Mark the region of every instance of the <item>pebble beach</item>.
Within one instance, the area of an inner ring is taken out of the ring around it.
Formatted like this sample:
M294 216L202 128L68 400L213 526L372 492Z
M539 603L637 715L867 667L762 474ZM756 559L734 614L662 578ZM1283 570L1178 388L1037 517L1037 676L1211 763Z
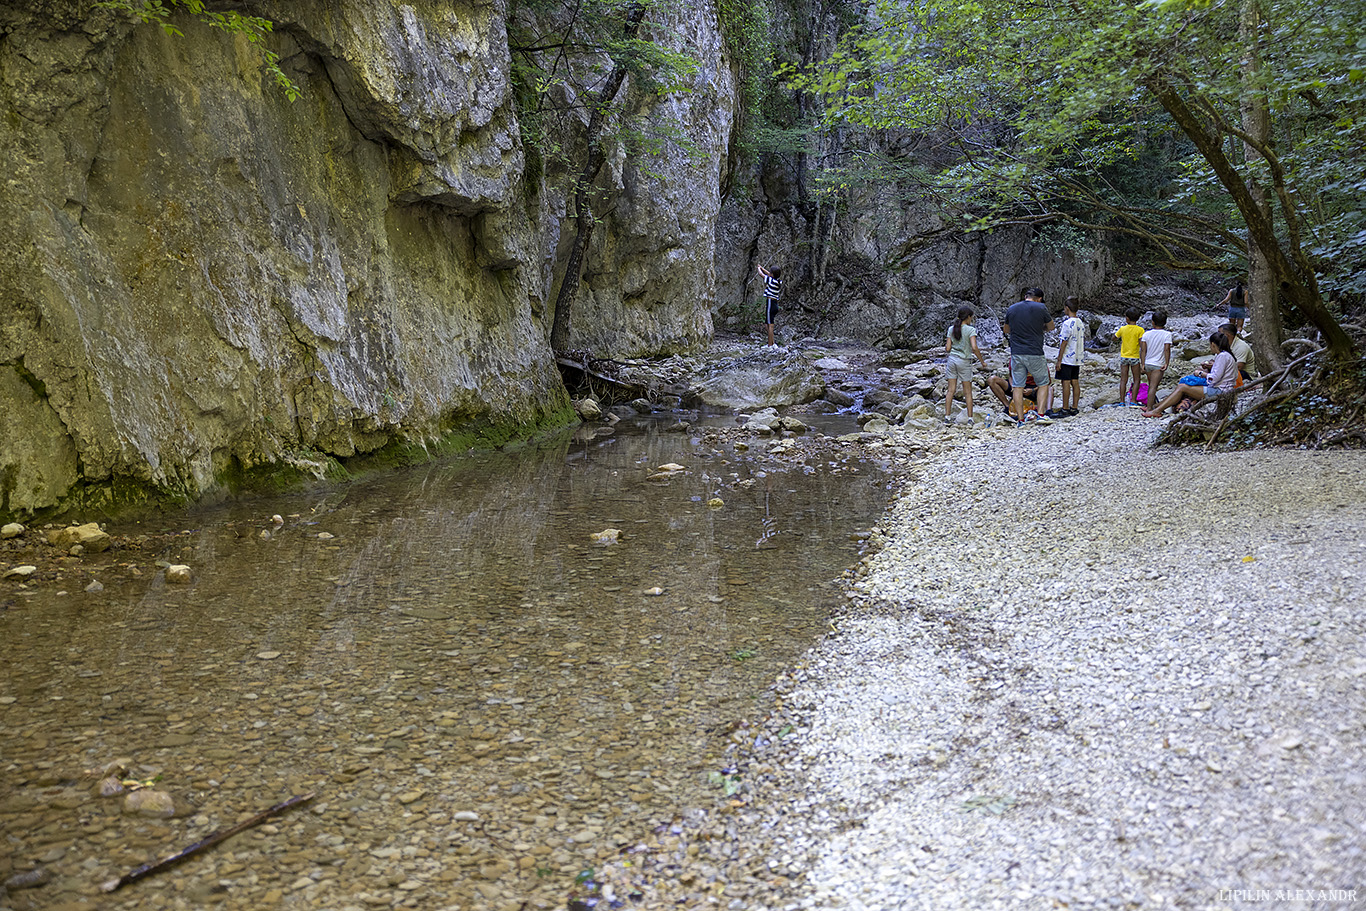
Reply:
M773 797L759 837L801 871L780 907L869 909L1350 907L1366 893L1366 453L1280 451L1220 453L1148 448L1161 425L1122 408L1097 410L1047 427L1001 428L919 462L880 531L886 544L860 568L851 611L795 675L785 701L803 724L787 749L788 798Z

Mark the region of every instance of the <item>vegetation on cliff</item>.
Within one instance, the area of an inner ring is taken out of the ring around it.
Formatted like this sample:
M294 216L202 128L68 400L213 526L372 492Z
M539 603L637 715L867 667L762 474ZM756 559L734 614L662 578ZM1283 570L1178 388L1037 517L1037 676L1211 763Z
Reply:
M168 34L178 36L184 35L173 21L173 16L183 12L211 27L232 35L240 36L255 47L262 57L263 67L271 79L292 103L300 97L300 90L281 68L279 55L266 45L266 39L273 30L274 23L266 18L244 14L234 10L209 10L203 0L100 0L95 6L128 15L145 24L155 24Z
M1366 140L1366 7L1346 0L1155 0L1141 5L1101 0L1054 6L1007 0L985 3L927 0L910 4L879 2L866 28L850 33L832 57L794 74L794 83L822 97L829 120L913 132L913 154L881 158L876 165L940 201L947 231L981 230L1010 222L1139 237L1164 264L1187 268L1249 270L1253 327L1271 337L1253 338L1270 363L1280 362L1280 313L1314 325L1335 357L1354 349L1334 302L1366 294L1366 235L1360 231L1366 185L1366 163L1357 152Z

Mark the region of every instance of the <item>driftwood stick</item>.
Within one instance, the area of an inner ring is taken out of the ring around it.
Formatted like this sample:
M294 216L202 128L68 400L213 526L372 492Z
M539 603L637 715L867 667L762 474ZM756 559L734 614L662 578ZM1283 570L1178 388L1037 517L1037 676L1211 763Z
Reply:
M117 879L106 882L101 886L102 891L111 892L147 876L160 872L233 836L249 828L256 826L272 816L313 799L315 791L307 794L292 797L230 828L219 830L190 846L161 860L141 866Z
M584 376L600 381L625 392L640 397L648 397L651 390L646 386L636 383L630 383L607 375L591 369L586 361L582 364L569 358L560 357L556 359L560 366L580 371Z

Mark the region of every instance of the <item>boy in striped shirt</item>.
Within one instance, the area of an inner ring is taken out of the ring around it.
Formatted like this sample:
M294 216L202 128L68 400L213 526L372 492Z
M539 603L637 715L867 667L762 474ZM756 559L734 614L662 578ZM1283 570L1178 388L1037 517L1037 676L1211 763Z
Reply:
M762 265L758 265L758 271L764 278L764 292L766 299L765 319L768 337L768 348L776 347L774 336L774 326L781 290L780 269L776 267L772 269L767 269Z

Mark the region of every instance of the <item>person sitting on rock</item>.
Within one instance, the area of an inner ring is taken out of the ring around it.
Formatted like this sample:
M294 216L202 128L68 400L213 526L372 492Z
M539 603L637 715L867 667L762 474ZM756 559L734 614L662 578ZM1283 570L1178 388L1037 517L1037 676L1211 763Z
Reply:
M987 382L987 388L996 397L1007 412L1011 411L1011 403L1012 390L1010 378L997 375L992 375ZM1032 373L1026 375L1023 399L1037 408L1038 387Z
M1170 408L1179 406L1185 399L1197 403L1230 391L1235 387L1238 375L1237 363L1231 353L1228 337L1221 331L1215 331L1209 338L1210 350L1215 356L1208 371L1204 372L1205 380L1203 386L1183 383L1156 407L1142 412L1145 417L1158 417Z

